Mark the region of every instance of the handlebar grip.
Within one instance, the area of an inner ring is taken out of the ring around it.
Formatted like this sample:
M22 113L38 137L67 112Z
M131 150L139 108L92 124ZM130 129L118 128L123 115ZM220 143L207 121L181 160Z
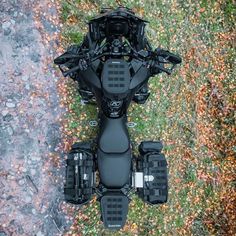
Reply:
M62 72L64 77L68 76L70 74L79 70L80 70L80 65L77 66L67 71L63 72Z
M84 54L80 55L72 54L66 52L66 53L63 54L55 59L54 58L54 63L57 65L61 65L66 63L67 62L71 59L82 59L84 58Z
M180 64L182 61L182 59L178 56L172 53L169 53L169 61L174 64Z
M168 59L167 60L173 64L180 64L182 61L181 57L178 56L173 53L169 52L168 50L164 50L160 48L157 48L156 50L157 56L160 56L165 58L168 57Z
M168 74L169 76L172 72L172 71L161 66L157 64L154 66L154 67L159 70Z
M61 65L66 63L68 61L67 58L63 57L65 56L65 52L64 54L54 59L54 63L57 65Z

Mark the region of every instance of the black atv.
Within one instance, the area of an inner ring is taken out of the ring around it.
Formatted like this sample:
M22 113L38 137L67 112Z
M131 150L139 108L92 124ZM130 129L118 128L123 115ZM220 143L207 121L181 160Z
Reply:
M160 141L143 141L139 146L139 157L134 156L127 126L127 109L132 101L143 105L149 97L148 84L149 78L163 72L170 75L175 65L181 63L181 58L168 51L158 48L153 50L145 35L145 29L146 21L136 16L132 10L124 7L119 7L115 10L107 8L102 10L100 15L89 21L89 31L80 45L70 46L66 52L54 60L65 77L68 76L78 82L80 95L85 103L96 103L99 109L98 119L99 123L99 132L95 140L75 143L68 155L66 171L66 181L64 191L66 201L75 204L85 204L89 202L93 194L96 194L101 207L101 218L106 228L118 230L123 227L126 221L131 190L135 190L141 199L150 204L161 204L167 202L168 192L167 161L165 157L161 152L163 146ZM96 181L96 176L100 179Z

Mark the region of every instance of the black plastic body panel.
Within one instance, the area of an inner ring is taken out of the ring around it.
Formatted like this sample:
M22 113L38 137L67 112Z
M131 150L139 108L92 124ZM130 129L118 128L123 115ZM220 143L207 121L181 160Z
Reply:
M140 85L142 85L150 76L149 71L146 67L142 66L133 77L129 87L131 90L137 88L135 87L140 87Z
M93 90L94 88L99 89L101 89L101 82L99 78L93 70L92 68L88 68L87 70L83 71L82 70L79 74L79 79L82 79L85 84Z

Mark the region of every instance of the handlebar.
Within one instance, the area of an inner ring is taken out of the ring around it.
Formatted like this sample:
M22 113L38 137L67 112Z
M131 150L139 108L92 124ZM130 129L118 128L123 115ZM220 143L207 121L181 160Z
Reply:
M131 52L123 52L119 53L103 52L96 55L96 53L94 56L94 52L89 52L85 53L83 52L79 54L67 53L65 53L54 60L55 64L59 65L59 67L65 77L71 74L80 70L83 70L80 63L79 63L81 59L85 61L86 61L88 66L94 61L104 56L114 55L115 56L132 56L132 57L137 59L152 67L154 72L153 74L158 74L156 73L164 72L168 74L169 75L171 74L174 67L182 61L180 57L168 51L158 48L154 51L149 51L146 56L136 51L132 48L131 47ZM73 62L73 64L77 64L73 67L66 71L62 69L61 65L67 66L68 63L72 64L71 63L71 59ZM173 64L171 68L169 69L164 67L164 64Z
M66 71L62 71L62 69L60 68L62 72L64 77L66 77L71 74L75 72L76 72L81 69L80 66L80 65L74 67L73 68Z
M169 57L169 60L174 64L179 64L183 61L182 60L179 56L175 55L172 53L171 53Z
M169 76L172 72L172 70L170 69L168 69L157 64L158 65L154 65L154 69L158 69L156 70L161 71L167 73Z

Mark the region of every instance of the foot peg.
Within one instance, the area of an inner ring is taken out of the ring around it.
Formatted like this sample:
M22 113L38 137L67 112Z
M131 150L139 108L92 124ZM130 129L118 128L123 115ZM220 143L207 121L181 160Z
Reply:
M93 193L93 188L95 180L93 179L95 178L93 170L94 163L93 162L93 155L89 152L83 149L79 150L72 149L68 156L66 170L66 181L64 189L65 199L66 201L71 203L74 204L84 204L90 200L91 196Z
M118 230L124 226L126 221L128 210L128 205L129 201L127 197L122 193L111 192L101 197L100 203L101 205L102 220L104 223L105 227L114 230Z

